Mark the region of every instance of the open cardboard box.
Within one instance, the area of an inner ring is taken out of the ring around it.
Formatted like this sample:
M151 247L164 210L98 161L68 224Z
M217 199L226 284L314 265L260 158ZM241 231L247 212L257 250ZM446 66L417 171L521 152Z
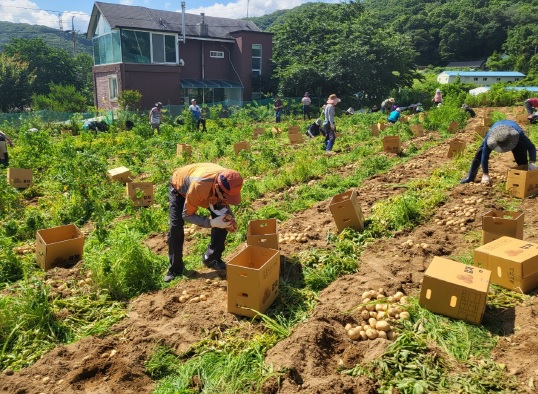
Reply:
M482 245L493 241L503 236L507 236L519 239L523 239L524 217L524 213L520 211L514 212L516 211L491 210L482 217Z

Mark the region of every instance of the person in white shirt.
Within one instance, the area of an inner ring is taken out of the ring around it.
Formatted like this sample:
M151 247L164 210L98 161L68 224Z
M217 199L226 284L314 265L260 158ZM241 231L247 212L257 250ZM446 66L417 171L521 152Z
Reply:
M309 120L311 119L310 110L311 100L307 91L306 93L305 91L304 96L301 101L302 105L303 113L303 120L307 120L306 119L307 116Z

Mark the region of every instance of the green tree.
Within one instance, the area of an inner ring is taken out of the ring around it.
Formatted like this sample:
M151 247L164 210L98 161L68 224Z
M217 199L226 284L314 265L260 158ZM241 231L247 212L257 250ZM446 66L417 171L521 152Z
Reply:
M123 90L118 96L118 102L120 109L134 111L139 109L141 100L143 95L137 90Z
M29 98L31 94L33 82L35 78L34 74L28 69L28 63L11 58L3 53L0 56L0 111L7 111L11 109L17 108L21 109L30 104Z
M34 109L44 109L61 112L85 112L87 109L87 101L83 94L73 85L65 85L50 83L50 92L46 95L33 95L33 105Z

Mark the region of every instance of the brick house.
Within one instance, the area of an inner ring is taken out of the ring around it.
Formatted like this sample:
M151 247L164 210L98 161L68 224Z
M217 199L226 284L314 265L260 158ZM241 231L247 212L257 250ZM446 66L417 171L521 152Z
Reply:
M194 97L199 104L211 103L238 104L258 98L260 77L270 75L270 61L272 54L272 34L263 32L251 21L238 20L177 12L156 10L143 7L94 2L86 38L93 40L93 52L94 105L99 109L114 109L118 107L117 97L123 90L138 90L142 95L142 109L151 108L156 101L160 101L165 105L175 105L187 103Z

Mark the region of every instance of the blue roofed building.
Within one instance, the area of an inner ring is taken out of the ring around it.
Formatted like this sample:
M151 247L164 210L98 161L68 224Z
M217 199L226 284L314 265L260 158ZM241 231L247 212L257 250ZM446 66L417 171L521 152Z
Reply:
M479 86L490 86L496 83L508 83L520 81L525 78L525 74L513 71L442 71L437 77L437 82L441 84L446 84L454 82L459 77L461 83L470 83Z

